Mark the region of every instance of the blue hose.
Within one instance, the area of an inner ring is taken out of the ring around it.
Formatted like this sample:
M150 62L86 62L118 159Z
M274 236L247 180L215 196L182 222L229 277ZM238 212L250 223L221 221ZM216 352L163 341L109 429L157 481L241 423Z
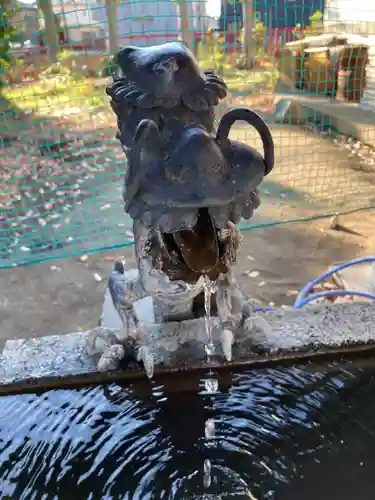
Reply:
M333 290L325 291L313 294L307 297L307 296L316 285L325 279L331 276L335 273L346 268L367 262L375 262L375 256L370 257L364 257L352 260L342 264L338 265L317 277L306 285L300 292L297 297L293 307L294 309L298 309L312 301L322 297L345 296L358 296L373 300L375 301L375 295L364 292L358 292L350 290Z
M375 300L375 295L370 293L364 292L359 292L348 290L328 290L312 294L305 298L300 301L298 307L294 304L293 308L298 309L311 302L320 298L328 297L345 296L354 296L363 297L368 299Z

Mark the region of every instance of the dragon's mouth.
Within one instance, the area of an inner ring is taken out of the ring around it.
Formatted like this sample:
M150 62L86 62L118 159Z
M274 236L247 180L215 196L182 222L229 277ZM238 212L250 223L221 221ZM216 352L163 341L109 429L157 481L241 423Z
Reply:
M239 233L236 227L229 219L223 227L217 228L208 208L199 208L197 211L196 222L191 229L185 229L174 231L165 231L161 230L150 232L150 243L148 247L153 259L153 265L164 273L173 281L177 280L195 284L202 275L206 275L212 280L216 280L220 274L227 272L229 266L235 259L240 240Z

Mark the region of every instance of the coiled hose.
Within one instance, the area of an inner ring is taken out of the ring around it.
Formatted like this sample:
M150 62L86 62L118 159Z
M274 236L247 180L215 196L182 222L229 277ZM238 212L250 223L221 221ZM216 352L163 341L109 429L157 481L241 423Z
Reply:
M343 269L367 262L375 262L375 255L370 257L364 257L352 260L338 265L327 271L308 283L299 293L294 304L293 308L298 309L315 300L326 297L349 296L356 296L365 298L375 300L375 294L364 292L359 292L351 290L329 290L315 293L308 295L315 285Z

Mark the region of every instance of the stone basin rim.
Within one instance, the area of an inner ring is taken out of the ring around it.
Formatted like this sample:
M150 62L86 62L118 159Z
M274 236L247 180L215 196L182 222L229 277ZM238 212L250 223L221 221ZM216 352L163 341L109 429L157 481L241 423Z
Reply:
M299 351L260 355L251 359L243 359L235 360L229 363L224 361L218 362L190 364L188 366L168 367L164 368L159 366L155 370L153 380L160 383L171 375L185 377L187 373L203 375L211 370L216 371L222 376L232 371L240 372L250 370L283 367L313 363L350 360L361 360L373 358L375 363L375 341L367 344L354 344L335 348L325 347L320 350L303 352ZM132 384L137 382L150 384L143 370L117 370L105 372L89 372L60 376L33 377L26 379L16 380L10 383L0 384L0 396L27 394L42 394L50 390L59 389L75 389L86 388L91 386L106 385L114 383Z
M178 342L180 337L173 339L173 333L178 334L178 328L172 324L160 325L162 329L166 328L166 340L169 334L177 347L174 353L167 350L159 352L159 362L155 367L154 381L159 383L176 378L183 380L189 372L192 377L202 376L212 370L220 376L236 371L305 364L311 361L317 363L337 360L374 359L375 366L375 303L354 301L347 303L320 307L310 306L297 310L260 313L274 328L267 339L260 336L238 338L237 355L231 363L227 363L221 358L214 358L209 364L204 358L191 356L197 346L189 347L185 350L184 343ZM96 359L85 351L84 345L89 332L77 332L68 334L49 336L26 340L22 339L8 341L0 358L0 395L43 392L53 389L69 389L95 385L104 385L117 382L126 385L136 382L144 382L151 386L143 370L139 369L99 372L96 368ZM325 322L332 321L332 314L338 320L332 326L329 322L324 329ZM205 323L203 319L201 323L194 320L191 335L196 334L193 326ZM159 339L156 344L163 347L163 342ZM34 349L36 354L30 357L30 350ZM113 328L103 328L107 331L113 331ZM251 340L252 350L248 349ZM163 360L164 355L171 356ZM189 343L189 336L184 341ZM159 326L154 324L152 330ZM65 362L72 359L72 363Z

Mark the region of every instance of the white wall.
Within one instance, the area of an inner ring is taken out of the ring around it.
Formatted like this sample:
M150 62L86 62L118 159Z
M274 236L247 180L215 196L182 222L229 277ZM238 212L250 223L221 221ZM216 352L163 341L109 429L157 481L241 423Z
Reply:
M324 16L324 22L328 29L333 29L336 31L349 31L349 32L365 34L370 33L375 33L375 2L372 0L326 0Z
M69 42L72 43L80 44L84 41L83 40L82 28L78 27L70 27L69 29L68 27L68 32Z
M64 8L64 14L67 26L70 27L87 26L93 23L92 15L90 9L87 9L80 7L74 10L70 4ZM55 8L55 12L59 12L62 17L62 9Z
M369 63L366 69L366 85L363 96L360 103L360 107L367 110L375 111L375 36L368 37L369 49Z
M180 22L177 2L174 0L120 0L118 11L118 18L119 30L122 45L130 44L143 46L147 45L164 43L178 38L180 33ZM188 4L189 20L192 31L200 32L208 28L208 21L206 13L206 0L187 0ZM108 33L107 20L104 6L97 4L93 11L95 16Z
M125 2L121 2L118 8L118 14L119 32L122 45L130 44L143 46L162 43L178 37L179 29L179 22L177 6L176 2L169 0L160 1L140 0L129 0Z

